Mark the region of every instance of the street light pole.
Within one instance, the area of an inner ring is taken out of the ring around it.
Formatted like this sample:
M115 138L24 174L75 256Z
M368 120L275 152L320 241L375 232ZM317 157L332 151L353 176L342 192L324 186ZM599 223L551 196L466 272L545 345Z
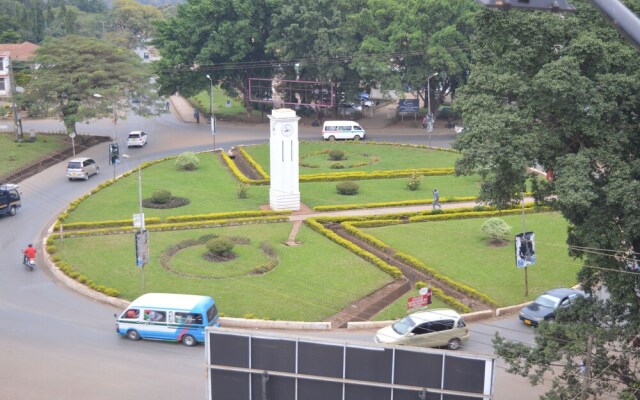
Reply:
M211 76L208 73L206 76L208 80L209 78L210 84L210 119L211 129L213 140L213 148L214 154L216 149L215 128L215 118L213 112L213 84Z
M136 236L136 258L138 266L142 269L141 280L141 290L144 294L145 280L145 266L148 262L149 249L148 248L148 233L145 228L145 221L142 206L142 188L141 165L141 159L138 157L134 157L127 154L122 154L123 158L134 158L138 160L138 190L139 216L140 228L139 232Z
M438 75L438 71L433 74L427 78L427 109L428 107L427 116L427 127L429 142L429 147L431 147L431 134L433 130L434 118L433 114L431 111L431 104L430 97L431 99L430 83L430 79Z

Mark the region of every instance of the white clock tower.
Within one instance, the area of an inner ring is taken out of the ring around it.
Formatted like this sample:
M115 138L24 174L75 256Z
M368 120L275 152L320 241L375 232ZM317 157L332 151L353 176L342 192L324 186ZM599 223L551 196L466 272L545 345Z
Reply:
M274 109L270 117L270 206L272 210L300 210L299 173L299 158L298 117L293 109Z

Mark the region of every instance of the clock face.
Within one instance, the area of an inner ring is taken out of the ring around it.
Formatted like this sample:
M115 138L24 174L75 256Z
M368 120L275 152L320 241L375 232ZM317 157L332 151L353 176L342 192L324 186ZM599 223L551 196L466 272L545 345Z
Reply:
M281 132L283 136L288 137L292 135L293 133L293 126L290 124L283 124L280 129Z

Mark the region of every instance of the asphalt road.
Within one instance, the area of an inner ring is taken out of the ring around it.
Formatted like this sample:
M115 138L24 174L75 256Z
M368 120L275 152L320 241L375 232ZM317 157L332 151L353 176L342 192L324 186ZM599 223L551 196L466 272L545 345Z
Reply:
M133 399L206 399L206 377L204 347L188 348L179 344L144 341L132 342L116 336L113 315L119 309L96 302L70 290L50 276L38 256L39 269L29 273L21 264L21 249L32 241L41 250L38 240L68 203L114 175L107 161L107 143L90 149L77 149L82 156L95 158L101 167L101 174L86 181L68 182L64 175L66 160L21 183L23 194L23 207L15 217L0 218L0 355L0 399ZM202 150L213 148L213 139L207 125L182 124L170 114L149 120L133 117L117 125L117 139L123 152L144 160L157 158L187 150ZM474 336L463 350L483 354L492 354L490 339L496 330L520 340L531 341L531 332L511 319L470 324ZM227 149L233 145L259 143L268 140L268 123L258 126L220 124L215 146ZM499 362L496 371L496 399L510 399L516 391L520 400L536 399L534 390L523 390L524 381L506 375ZM388 142L424 143L426 136L396 132L372 132L367 139ZM125 145L127 131L141 128L149 133L149 144L141 149L127 149ZM78 127L80 132L111 136L114 127L105 120ZM63 127L47 121L25 121L25 129L60 131ZM372 332L340 332L322 333L322 335L347 335L353 339L371 341ZM129 158L116 167L117 175L137 166L137 159ZM319 130L301 127L300 138L314 140L319 138ZM431 145L445 147L451 138L433 136Z

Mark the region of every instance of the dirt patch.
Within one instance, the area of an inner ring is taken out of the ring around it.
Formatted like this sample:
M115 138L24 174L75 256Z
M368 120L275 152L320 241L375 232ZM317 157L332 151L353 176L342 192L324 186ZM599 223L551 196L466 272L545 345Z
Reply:
M204 253L203 257L206 261L218 263L230 261L237 258L237 256L235 253L231 253L225 256L223 256L208 252L207 252L205 253Z

